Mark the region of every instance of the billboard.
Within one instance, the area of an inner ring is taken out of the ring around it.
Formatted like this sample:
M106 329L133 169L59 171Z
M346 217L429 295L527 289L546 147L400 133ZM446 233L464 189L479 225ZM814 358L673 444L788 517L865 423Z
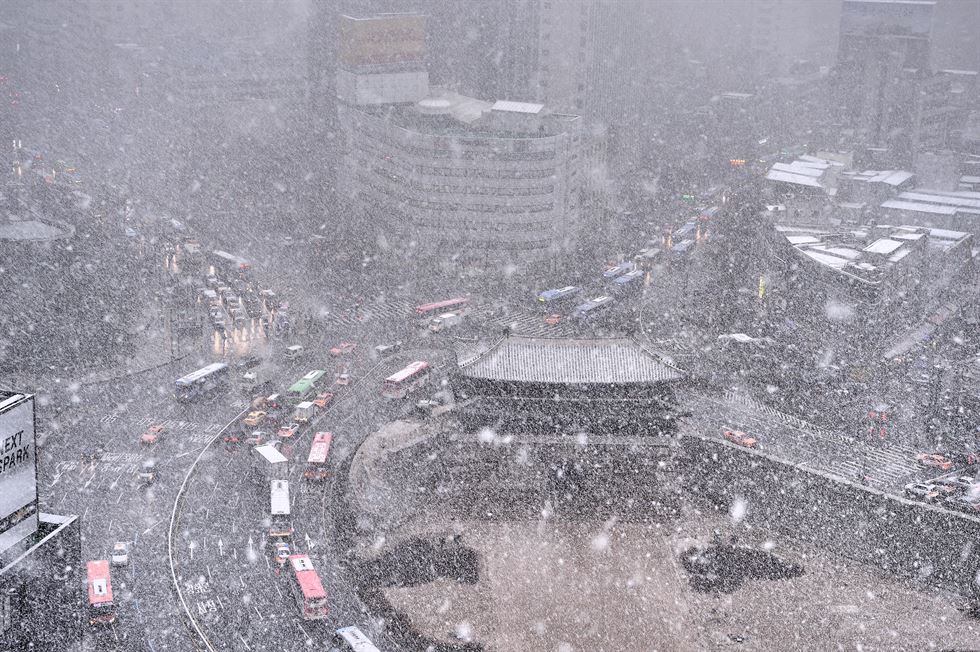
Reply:
M400 64L423 64L426 51L426 17L418 14L390 14L364 18L341 16L339 28L339 52L341 64L347 67Z
M38 529L38 513L36 479L36 448L34 422L34 397L28 395L0 393L0 553L33 533Z

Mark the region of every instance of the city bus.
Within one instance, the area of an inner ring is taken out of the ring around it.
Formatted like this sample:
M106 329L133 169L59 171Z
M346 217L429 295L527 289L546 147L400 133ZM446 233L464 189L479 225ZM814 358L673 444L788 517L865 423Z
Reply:
M249 262L242 258L226 252L218 250L215 250L209 253L207 261L210 267L209 274L229 280L232 280L244 277L249 270L251 266Z
M317 392L326 375L326 370L312 370L290 386L287 391L287 400L292 403L299 403L307 400Z
M689 221L672 233L672 241L679 242L689 238L693 238L695 234L697 227L696 223L693 221Z
M397 399L403 399L411 392L423 386L429 381L430 367L426 361L414 361L406 367L385 379L382 390L382 395L388 398Z
M356 626L349 626L336 630L335 635L335 644L339 645L341 649L347 652L381 652Z
M654 266L659 258L661 253L661 249L657 247L650 247L641 250L634 258L634 261L638 268L645 271L650 271Z
M194 400L214 391L225 389L229 381L230 369L226 363L213 363L175 380L175 398L180 401Z
M116 619L116 614L110 577L109 564L107 560L87 561L88 614L90 625L112 624Z
M456 310L462 310L470 301L470 297L459 297L452 299L419 305L415 307L415 314L418 319L422 321L426 321L440 314Z
M673 245L670 251L674 257L684 259L689 257L694 251L695 239L685 239Z
M288 557L292 571L291 589L294 597L301 609L301 617L306 620L315 620L327 618L328 612L328 605L326 593L308 555L302 554L295 554Z
M567 286L562 288L552 289L541 292L537 297L538 305L545 306L549 308L558 304L562 304L575 297L582 291L582 287L572 286Z
M270 515L271 519L269 531L269 537L290 537L294 530L291 524L289 486L288 481L281 479L272 479L270 483Z
M646 272L638 269L629 272L617 278L613 282L613 287L614 291L620 294L629 294L638 292L643 289Z
M576 307L571 316L579 320L585 320L590 318L610 307L614 302L614 298L608 295L604 295L593 299Z
M332 434L329 432L316 432L313 438L307 462L307 467L304 472L304 478L313 481L323 481L328 475L328 468L327 464L330 446L332 441Z
M634 263L630 261L625 261L609 267L603 272L603 278L607 280L615 279L621 275L633 270L635 267Z

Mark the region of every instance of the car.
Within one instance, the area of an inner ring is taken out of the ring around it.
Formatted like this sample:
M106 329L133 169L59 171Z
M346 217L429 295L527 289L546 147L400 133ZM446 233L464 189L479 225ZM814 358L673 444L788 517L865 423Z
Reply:
M952 453L950 456L953 462L958 465L971 466L980 462L980 453L969 451L967 452L960 452Z
M300 424L293 422L288 425L282 426L277 432L277 437L281 439L286 439L294 437L298 432L300 428Z
M922 465L928 467L938 468L945 471L952 469L954 465L952 461L940 453L920 453L916 455L916 460Z
M313 402L316 407L320 409L325 409L332 401L334 397L334 392L322 392L316 396Z
M237 369L244 370L249 370L260 365L261 363L261 359L255 356L249 356L239 360L235 365Z
M402 346L402 342L399 341L391 344L379 345L375 347L375 353L380 357L384 357L398 352Z
M270 437L268 432L263 431L252 431L245 439L245 444L249 446L261 446L268 442Z
M252 427L260 425L267 418L267 412L260 410L253 411L248 414L243 421L244 425Z
M225 434L222 441L226 444L231 445L239 444L241 439L240 434L236 431L232 430Z
M142 487L146 487L152 484L156 478L155 463L153 460L147 460L142 463L140 472L137 473L136 478L137 484Z
M723 438L737 445L749 448L757 448L757 439L748 435L741 431L730 429L725 429L723 432Z
M283 566L287 562L290 555L290 548L288 543L279 541L275 545L275 559L279 566Z
M339 357L353 352L356 348L358 344L351 342L342 342L329 350L330 355L334 357Z
M907 497L923 500L927 502L932 502L940 498L942 493L935 484L920 482L915 482L905 485L904 492Z
M140 443L146 445L151 445L157 443L162 437L165 430L164 426L160 425L152 425L144 431L140 437Z
M128 544L124 542L116 542L113 547L110 557L110 561L112 566L120 567L128 565L129 561L128 552Z
M544 320L545 324L552 326L558 325L563 317L559 314L551 314L546 316Z
M933 484L945 495L952 495L964 492L976 482L974 478L967 476L944 476L929 481Z
M351 377L349 373L342 373L337 375L334 381L336 385L341 386L348 386L351 382Z

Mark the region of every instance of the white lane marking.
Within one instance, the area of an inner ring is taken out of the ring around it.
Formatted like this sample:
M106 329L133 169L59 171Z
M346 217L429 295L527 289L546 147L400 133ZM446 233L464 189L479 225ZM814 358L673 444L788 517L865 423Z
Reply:
M153 524L140 534L145 535L158 525L167 519L160 519L155 523Z

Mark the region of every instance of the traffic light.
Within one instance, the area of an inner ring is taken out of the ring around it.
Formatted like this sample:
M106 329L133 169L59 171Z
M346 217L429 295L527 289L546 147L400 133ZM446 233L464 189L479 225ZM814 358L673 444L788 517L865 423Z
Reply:
M868 413L868 433L870 438L876 436L881 439L887 438L887 431L888 413L885 411L871 410Z

